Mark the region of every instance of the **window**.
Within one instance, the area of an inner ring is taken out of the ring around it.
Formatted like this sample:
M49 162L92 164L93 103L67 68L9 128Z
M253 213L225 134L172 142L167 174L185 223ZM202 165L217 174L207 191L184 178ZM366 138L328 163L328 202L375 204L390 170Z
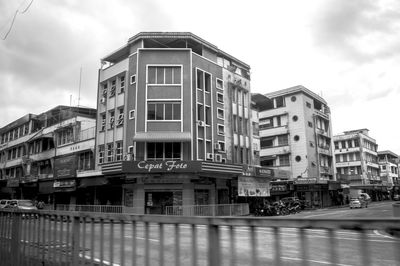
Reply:
M354 147L359 147L359 143L358 139L354 139Z
M268 148L270 148L274 146L273 140L275 139L272 137L263 137L262 139L261 137L260 143L261 149Z
M239 117L238 120L238 133L241 134L242 134L243 130L242 131L243 121L242 117Z
M237 115L233 115L233 130L236 134L238 131L238 122Z
M130 110L129 113L129 117L130 121L132 119L134 119L135 114L135 110Z
M115 96L116 86L116 81L115 79L111 81L110 95L109 96L110 98Z
M352 142L352 140L349 140L348 143L348 147L351 148L353 147Z
M296 156L295 158L296 162L300 162L301 160L301 156Z
M299 141L300 137L297 135L295 135L294 138L295 141Z
M279 135L278 138L278 145L280 146L284 146L288 145L288 135Z
M94 169L93 164L92 166L93 157L93 153L91 152L85 152L80 154L79 153L78 166L78 171L82 171Z
M279 166L288 166L290 165L289 156L288 154L284 155L280 155L279 158Z
M122 142L117 142L116 145L116 161L121 161L123 157L123 147Z
M114 127L115 121L115 111L110 111L110 116L109 125L109 129L115 128Z
M147 143L147 160L180 160L181 158L181 143L176 142L172 142L160 143L156 142L158 143Z
M147 119L150 120L180 120L181 118L181 104L179 103L148 103L148 112Z
M238 90L238 104L241 105L243 104L243 94L242 90Z
M306 101L306 106L309 108L311 108L311 103L307 102Z
M106 114L101 114L101 127L100 131L104 131L106 126Z
M298 116L294 115L292 118L292 119L294 122L298 121Z
M334 146L336 150L339 149L339 145L337 141L335 141L334 144Z
M123 125L124 121L124 111L121 107L121 109L119 109L119 113L117 122L117 126L119 126Z
M107 97L108 89L108 83L106 82L102 85L103 89L102 94L103 97Z
M219 141L218 140L219 148L220 148L219 151L221 152L225 152L226 151L225 148L225 142Z
M296 96L292 96L291 99L292 102L295 102L297 100Z
M217 93L217 101L218 103L222 103L223 105L224 101L223 94L221 93Z
M108 143L107 146L107 161L110 162L114 161L114 156L113 143Z
M130 78L130 83L132 84L136 83L136 75L132 75Z
M103 163L104 161L104 151L105 153L104 149L104 145L100 145L99 148L99 164Z
M119 79L120 83L120 93L124 93L125 87L125 76L121 76Z
M198 121L202 121L204 120L204 116L203 105L198 103L197 106L197 119Z
M219 89L223 90L223 80L216 78L216 88Z
M309 121L308 124L308 126L312 128L313 126L312 122Z
M284 105L284 97L282 96L275 98L276 108L283 107Z
M211 75L208 73L204 73L204 78L205 80L204 85L205 85L204 89L206 92L210 92L211 90Z
M218 129L218 135L224 135L224 125L218 124L217 131Z
M72 127L67 127L57 132L57 144L58 146L73 142L73 131Z
M220 119L224 119L224 110L220 108L217 108L217 118Z
M210 92L211 90L211 75L199 69L197 69L196 74L196 80L197 80L196 84L197 89L207 91L205 92Z
M148 75L147 80L148 84L156 84L160 85L167 84L181 84L181 67L179 66L150 66L152 67L148 67Z
M211 108L208 106L206 106L205 109L205 121L206 125L211 125Z

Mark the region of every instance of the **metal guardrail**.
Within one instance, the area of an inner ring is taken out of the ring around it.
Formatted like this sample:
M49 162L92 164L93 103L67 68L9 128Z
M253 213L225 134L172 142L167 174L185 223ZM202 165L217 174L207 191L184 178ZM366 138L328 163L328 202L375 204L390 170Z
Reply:
M240 204L229 204L207 205L195 205L173 206L166 206L166 215L174 215L197 216L240 216L249 215L249 207L248 203L244 203Z
M376 239L371 230L400 230L400 219L300 219L276 218L190 217L178 216L132 215L97 213L46 211L18 211L0 210L0 264L5 266L34 265L155 265L209 265L213 266L228 265L314 265L322 264L341 265L400 265L400 240L395 238Z
M140 208L130 207L125 206L121 205L70 205L58 204L55 206L55 210L62 211L69 211L84 212L88 212L109 213L119 213L132 214L137 213L137 210L141 210ZM52 209L52 206L47 206L46 210L47 209Z

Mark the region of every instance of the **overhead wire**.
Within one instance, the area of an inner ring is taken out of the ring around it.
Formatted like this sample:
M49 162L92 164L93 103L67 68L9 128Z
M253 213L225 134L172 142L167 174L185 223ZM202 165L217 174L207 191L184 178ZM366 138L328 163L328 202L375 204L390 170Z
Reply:
M11 23L11 24L7 32L4 37L0 38L5 41L11 31L15 22L16 18L18 13L22 14L26 13L32 4L34 0L31 0L31 1L28 5L23 11L19 11L22 5L25 1L24 0L14 13ZM1 27L4 28L4 27L5 26Z

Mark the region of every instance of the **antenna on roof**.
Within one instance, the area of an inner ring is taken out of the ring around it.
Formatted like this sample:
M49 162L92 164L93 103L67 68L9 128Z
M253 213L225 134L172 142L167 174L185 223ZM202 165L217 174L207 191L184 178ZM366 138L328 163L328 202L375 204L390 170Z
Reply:
M80 96L81 86L82 72L82 65L80 68L79 86L78 97L78 102L77 106L79 107L80 101Z

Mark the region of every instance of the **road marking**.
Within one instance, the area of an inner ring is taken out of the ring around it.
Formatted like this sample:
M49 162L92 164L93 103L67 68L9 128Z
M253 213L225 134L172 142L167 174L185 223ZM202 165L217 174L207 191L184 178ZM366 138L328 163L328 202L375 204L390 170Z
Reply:
M305 261L312 262L322 264L332 265L334 264L331 262L326 261L312 260L307 260ZM299 258L285 257L281 257L281 259L288 260L303 261L303 259ZM333 265L345 266L351 266L353 265L347 264L335 264Z
M104 260L103 259L102 264L116 266L120 266L120 264L112 263L108 261ZM97 258L93 258L93 262L94 261L98 263L101 263L101 260ZM89 255L85 255L84 258L91 261L92 259ZM82 257L83 257L81 253L79 256Z
M379 233L379 231L377 230L372 231L377 235L382 237L391 239L395 239L395 238L390 236Z

